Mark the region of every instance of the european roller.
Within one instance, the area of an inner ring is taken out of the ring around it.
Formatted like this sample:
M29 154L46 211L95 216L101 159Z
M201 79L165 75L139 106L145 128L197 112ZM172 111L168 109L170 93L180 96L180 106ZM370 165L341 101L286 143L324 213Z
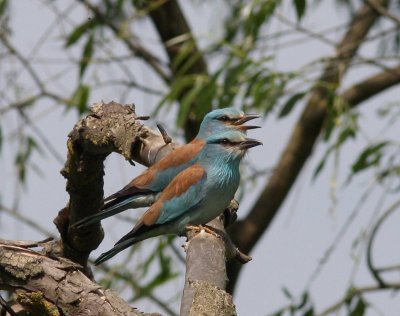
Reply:
M258 126L242 125L251 120L259 117L259 115L251 114L245 114L244 112L234 108L225 108L211 111L204 118L201 124L198 134L195 139L185 145L178 148L147 169L128 184L124 188L108 197L104 201L104 205L101 211L93 215L76 222L73 226L79 228L93 224L130 208L135 208L149 206L155 201L158 195L171 181L178 173L192 165L197 161L199 154L206 144L207 137L226 131L236 131L244 134L249 129L259 128Z
M103 254L96 260L95 264L99 264L107 260L128 247L138 242L158 235L171 234L184 235L187 229L194 225L204 225L222 213L234 196L240 182L239 164L248 149L263 144L257 140L246 138L242 132L231 130L212 135L207 138L197 160L194 164L180 172L165 188L151 207L142 215L133 229L118 241L112 249Z

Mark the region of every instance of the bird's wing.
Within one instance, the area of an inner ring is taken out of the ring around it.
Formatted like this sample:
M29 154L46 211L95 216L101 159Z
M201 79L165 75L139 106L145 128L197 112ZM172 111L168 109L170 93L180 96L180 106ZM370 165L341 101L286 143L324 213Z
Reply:
M197 206L203 199L205 195L204 193L203 186L207 176L206 171L198 164L194 164L177 175L165 189L155 203L144 213L135 226L130 232L119 240L116 244L117 244L143 233L147 232L153 228L172 221Z
M204 141L198 140L196 139L186 145L179 147L169 154L147 169L140 175L132 180L132 181L119 191L111 195L104 200L104 208L109 207L119 202L128 196L139 194L155 193L151 188L154 180L156 182L157 174L169 169L182 165L183 165L193 159L200 152L204 145Z

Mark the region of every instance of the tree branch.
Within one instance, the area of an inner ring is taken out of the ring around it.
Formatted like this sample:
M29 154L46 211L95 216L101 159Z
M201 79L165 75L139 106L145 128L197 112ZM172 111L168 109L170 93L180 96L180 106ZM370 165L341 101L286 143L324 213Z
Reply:
M367 265L372 275L381 288L385 288L387 287L387 283L381 278L380 274L379 269L375 268L372 257L373 242L374 242L376 235L379 229L385 221L391 214L398 209L400 205L400 201L397 201L379 218L372 230L367 244Z
M389 286L388 287L382 288L381 286L377 285L366 286L352 289L341 299L337 302L322 312L315 315L322 316L326 316L336 311L343 305L354 297L362 294L367 293L385 290L399 290L400 288L400 283L391 283L387 285Z
M108 26L115 35L116 37L121 39L132 53L138 57L144 60L164 82L168 83L170 80L169 76L165 73L164 69L161 67L159 59L133 39L135 37L131 34L128 35L130 36L122 35L121 28L120 26L109 18L106 17L98 7L86 0L77 0L84 4L86 8L92 11L96 19L97 19L103 24Z
M350 106L354 107L358 105L368 99L374 96L395 85L400 83L400 66L398 66L381 72L366 79L354 85L341 94L341 98L347 102Z
M70 195L70 200L68 204L58 215L54 221L61 235L63 244L63 256L86 267L88 257L91 251L97 248L103 238L103 233L100 224L91 226L86 229L71 229L70 225L83 218L98 212L103 202L103 181L104 169L103 162L109 153L116 152L122 155L128 160L135 160L145 165L149 165L160 159L176 147L174 143L165 144L161 135L154 132L138 123L136 115L132 106L128 105L123 106L114 102L108 104L100 103L93 106L89 115L77 123L70 134L67 144L68 150L68 157L64 168L61 172L67 179L67 190Z
M227 280L226 275L226 265L227 255L224 241L211 234L202 231L195 235L189 232L189 240L187 245L185 285L182 298L181 305L180 316L197 315L236 315L235 307L232 301L232 296L225 292L226 284ZM216 219L211 222L214 228L220 230L224 229L223 221Z
M193 74L208 74L207 65L205 59L198 47L185 17L179 5L178 1L174 0L168 0L166 1L160 1L155 5L151 4L151 1L146 3L149 7L149 15L158 32L163 44L165 50L169 58L170 69L174 78L184 75ZM190 140L194 138L199 128L201 121L201 115L198 115L196 109L196 101L191 103L191 109L185 124L185 131L186 139ZM178 96L179 102L186 95L190 88L188 88ZM206 109L200 109L205 113L211 109L211 105ZM185 57L177 62L185 50Z
M122 300L111 290L104 290L97 284L88 279L80 270L82 267L68 260L61 258L55 259L20 246L14 245L10 242L0 242L0 289L16 292L16 300L25 310L29 311L34 315L86 315L113 316L142 315L155 316L160 314L144 314L135 310Z
M323 126L325 120L328 114L328 100L330 95L335 92L353 57L380 14L368 5L364 4L354 17L346 33L336 49L336 56L328 62L323 73L311 93L305 108L299 120L295 126L290 139L272 175L255 204L245 219L234 224L230 232L235 243L248 254L267 229L272 220L277 213L300 172L311 153ZM228 286L228 291L233 291L241 268L235 261L228 266L228 275L230 282ZM380 1L381 4L386 6L386 1Z
M86 269L86 274L91 276L91 272L87 266L88 257L91 251L97 248L103 237L103 232L99 223L83 229L72 228L71 225L77 221L96 212L101 208L103 201L103 177L104 171L103 160L112 152L117 152L129 160L133 159L146 165L150 165L162 158L177 146L170 140L166 143L163 135L157 134L136 122L139 118L130 104L123 106L114 102L108 104L100 103L93 106L89 115L78 122L69 135L68 144L68 158L62 173L67 179L67 190L70 195L70 202L58 215L55 222L61 234L62 239L61 256L78 263ZM190 242L188 248L188 272L187 283L191 280L201 282L209 287L219 278L224 281L217 282L219 297L232 297L224 291L226 279L225 257L234 257L246 262L249 258L241 254L230 241L222 240L212 236L202 240L197 239ZM185 300L188 314L199 290L195 286L195 290L191 292L192 296ZM219 301L220 310L231 310L233 305L226 305L226 299ZM229 214L237 210L238 204L232 203ZM210 269L211 262L218 262L219 269ZM216 227L223 232L224 225ZM220 251L212 252L219 246ZM208 269L198 269L199 265ZM217 305L217 300L212 302ZM59 245L55 243L55 248Z

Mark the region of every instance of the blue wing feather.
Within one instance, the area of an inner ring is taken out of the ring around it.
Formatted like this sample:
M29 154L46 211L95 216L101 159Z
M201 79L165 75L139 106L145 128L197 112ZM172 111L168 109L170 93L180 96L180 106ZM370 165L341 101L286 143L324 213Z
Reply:
M204 198L204 191L203 187L205 182L207 178L207 174L205 172L201 179L196 183L190 186L185 192L180 195L169 200L164 202L162 207L160 211L160 215L157 220L155 224L163 224L172 221L188 212L200 204Z

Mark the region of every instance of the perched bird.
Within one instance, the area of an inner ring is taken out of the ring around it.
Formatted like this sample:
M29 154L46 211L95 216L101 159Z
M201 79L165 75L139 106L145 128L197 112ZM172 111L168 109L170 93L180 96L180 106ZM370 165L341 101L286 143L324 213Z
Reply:
M196 162L178 174L161 193L155 203L142 215L133 229L118 241L112 249L103 254L96 260L95 264L99 264L114 256L119 252L136 243L148 238L164 234L172 234L183 235L189 226L205 224L221 214L232 199L239 185L240 177L239 164L248 149L263 144L256 140L247 138L240 131L226 131L207 138Z
M105 218L112 216L128 209L149 206L155 201L158 195L170 182L178 173L195 163L201 150L203 149L206 140L208 136L226 131L235 130L244 133L249 129L259 128L256 126L242 125L248 121L259 117L259 115L251 114L246 114L242 111L232 108L226 108L210 111L204 118L201 124L197 137L192 141L185 145L178 148L147 169L122 189L108 197L104 201L104 205L101 211L93 215L76 222L73 226L79 228L93 224L100 221Z

